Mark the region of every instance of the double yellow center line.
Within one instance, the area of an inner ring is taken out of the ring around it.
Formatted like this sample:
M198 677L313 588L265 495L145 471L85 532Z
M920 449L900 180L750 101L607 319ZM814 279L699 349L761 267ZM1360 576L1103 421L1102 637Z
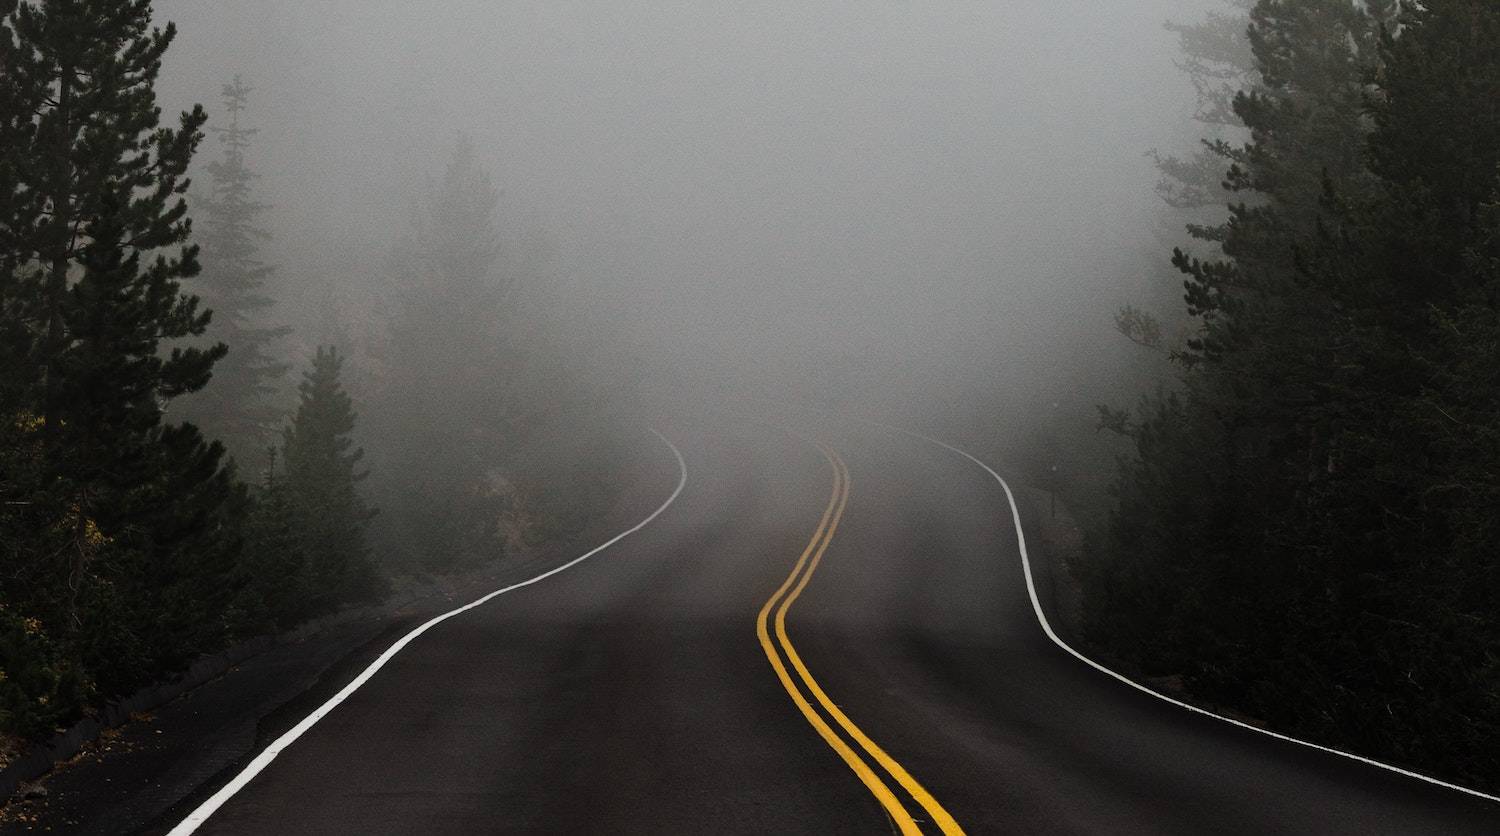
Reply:
M831 700L807 668L788 637L785 622L787 612L810 581L838 527L848 501L850 480L847 468L835 451L818 445L835 472L832 496L813 536L788 577L764 605L756 618L759 641L780 681L807 721L847 764L882 805L903 835L923 833L902 801L870 763L878 764L926 813L944 834L960 834L964 832L950 814L900 765L863 732ZM824 719L823 712L864 752L862 756ZM774 609L774 643L768 626ZM788 671L788 662L800 681L800 687ZM812 701L822 708L821 714Z

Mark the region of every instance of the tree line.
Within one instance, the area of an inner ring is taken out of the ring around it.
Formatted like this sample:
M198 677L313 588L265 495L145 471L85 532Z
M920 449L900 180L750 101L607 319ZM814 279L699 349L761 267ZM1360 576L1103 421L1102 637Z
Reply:
M1500 7L1489 0L1239 0L1197 25L1177 26L1209 135L1194 158L1159 157L1163 196L1188 219L1191 239L1171 259L1183 279L1182 308L1167 317L1128 307L1116 321L1129 338L1160 352L1175 368L1174 380L1129 410L1101 407L1101 426L1127 437L1107 519L1095 529L1084 577L1088 640L1146 676L1179 677L1191 694L1300 736L1493 790L1500 787L1500 524L1500 114Z
M251 159L256 133L249 121L253 90L238 77L223 87L221 118L197 106L163 125L156 83L177 30L153 24L149 0L0 1L0 735L41 737L106 701L185 667L201 653L388 594L391 576L456 571L501 556L528 485L504 457L521 427L546 423L569 399L540 398L509 370L537 361L502 336L511 285L502 264L495 214L498 194L470 146L462 142L411 234L393 246L393 310L354 376L371 420L358 420L350 378L350 345L336 333L298 364L287 356L290 329L276 321L275 267ZM201 187L188 177L210 136L218 145ZM525 515L546 520L550 507L533 500ZM292 365L305 366L293 390Z

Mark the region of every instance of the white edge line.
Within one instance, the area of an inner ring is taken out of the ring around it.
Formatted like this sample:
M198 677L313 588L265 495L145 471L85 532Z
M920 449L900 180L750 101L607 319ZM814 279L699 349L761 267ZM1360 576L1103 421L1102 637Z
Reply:
M650 429L670 450L676 459L680 474L677 486L664 503L643 520L579 557L536 576L491 592L463 606L437 616L410 631L385 651L345 687L259 753L241 772L198 807L169 832L169 836L186 836L193 833L225 803L269 765L278 755L374 676L388 661L425 632L440 623L484 604L497 596L531 585L579 564L646 526L672 505L686 486L688 475L684 458L676 446L658 431Z
M1082 654L1060 638L1052 628L1039 601L1017 504L1009 485L998 473L978 458L959 448L923 434L897 427L871 421L867 422L936 445L968 459L995 479L1004 490L1012 516L1029 595L1037 619L1049 639L1064 651L1091 667L1136 690L1196 714L1208 717L1282 741L1335 755L1431 784L1493 802L1500 802L1499 797L1356 754L1335 749L1248 724L1172 698L1138 683Z

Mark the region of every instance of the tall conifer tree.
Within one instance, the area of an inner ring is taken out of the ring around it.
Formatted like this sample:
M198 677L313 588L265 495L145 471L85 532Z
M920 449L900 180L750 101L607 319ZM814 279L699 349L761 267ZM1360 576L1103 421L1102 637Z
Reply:
M356 419L351 399L339 381L343 360L335 348L319 348L299 388L300 402L294 418L285 431L282 455L285 466L285 490L305 561L306 580L300 585L307 592L307 614L329 610L336 604L373 597L381 592L381 583L373 567L365 538L365 527L374 514L363 499L357 486L369 475L358 467L365 453L352 440Z
M441 570L499 556L502 503L492 481L508 422L500 388L508 374L502 363L503 303L508 285L496 266L500 253L495 216L498 194L469 141L461 138L442 178L430 195L412 241L398 251L396 260L402 284L388 346L389 370L381 398L381 447L391 456L385 477L388 532L409 563Z
M264 284L274 273L274 268L260 260L259 248L270 237L258 220L268 207L253 198L253 183L257 176L248 165L247 154L257 130L241 123L252 90L237 76L221 90L229 121L225 127L212 127L224 150L221 158L207 165L212 193L201 203L203 214L196 239L201 247L202 271L193 285L214 317L207 336L228 345L230 351L215 367L213 384L183 402L186 417L198 424L207 436L223 441L232 457L251 474L262 469L264 451L283 412L275 402L278 386L289 366L274 359L273 344L291 329L265 325L266 312L275 304L264 292Z
M1265 86L1235 99L1252 141L1226 151L1229 184L1244 195L1221 232L1224 260L1176 259L1188 278L1188 307L1203 320L1179 394L1149 402L1133 432L1137 454L1124 463L1108 539L1110 557L1090 583L1095 634L1151 671L1184 673L1194 691L1300 735L1493 788L1495 728L1500 728L1500 674L1492 656L1500 631L1493 604L1500 596L1500 529L1492 512L1500 496L1500 404L1495 347L1499 345L1500 183L1500 7L1487 0L1427 0L1400 6L1379 0L1259 0L1249 35Z
M222 634L225 625L213 615L235 548L228 521L232 486L218 464L222 449L205 443L193 427L163 425L163 403L204 386L223 346L163 349L163 342L201 335L209 319L178 284L198 271L184 196L186 175L205 118L200 107L182 114L175 129L161 126L153 87L176 30L153 28L147 0L51 0L4 4L0 130L6 135L0 158L0 240L8 372L6 422L26 435L24 484L7 481L7 490L23 496L0 513L19 516L31 539L6 543L5 599L32 611L48 633L69 643L103 693L115 693L186 659Z
M1178 249L1173 260L1186 276L1186 307L1200 327L1179 357L1185 370L1181 392L1148 400L1134 425L1123 413L1106 413L1106 424L1133 434L1137 454L1124 462L1111 521L1111 561L1095 584L1094 612L1119 646L1171 668L1197 671L1196 686L1218 698L1233 699L1244 682L1263 676L1265 660L1280 655L1286 624L1271 621L1283 615L1317 570L1281 545L1305 534L1294 508L1328 456L1335 404L1326 384L1336 359L1328 335L1336 320L1329 290L1299 272L1297 252L1317 241L1324 197L1329 186L1352 198L1373 192L1361 152L1369 127L1363 116L1366 79L1378 62L1378 36L1387 8L1341 0L1259 0L1251 10L1247 39L1257 70L1252 84L1233 98L1233 111L1251 135L1242 146L1219 140L1209 147L1224 161L1226 186L1238 197L1224 225L1194 227L1193 234L1220 247L1223 256L1201 261ZM1154 590L1186 586L1193 594L1164 602Z
M1196 23L1169 23L1167 28L1178 36L1182 57L1177 64L1193 85L1196 98L1194 122L1206 132L1194 154L1186 158L1152 152L1161 178L1156 191L1171 208L1195 215L1209 209L1221 214L1229 199L1225 188L1221 145L1243 128L1243 122L1233 106L1236 96L1258 84L1258 72L1246 33L1254 0L1227 0L1228 11L1212 11Z
M1382 749L1410 762L1439 763L1459 779L1495 788L1500 762L1493 744L1500 721L1500 669L1492 652L1500 643L1500 525L1495 515L1500 485L1500 185L1500 7L1488 0L1428 0L1404 5L1399 23L1384 38L1382 71L1372 77L1370 167L1380 186L1375 198L1348 206L1308 272L1335 286L1341 306L1353 312L1337 335L1348 347L1334 380L1344 397L1328 482L1314 496L1313 514L1357 550L1335 542L1327 548L1345 574L1330 586L1350 625L1364 628L1351 644L1367 659L1371 694L1348 702L1349 725L1386 722L1395 727L1376 738Z

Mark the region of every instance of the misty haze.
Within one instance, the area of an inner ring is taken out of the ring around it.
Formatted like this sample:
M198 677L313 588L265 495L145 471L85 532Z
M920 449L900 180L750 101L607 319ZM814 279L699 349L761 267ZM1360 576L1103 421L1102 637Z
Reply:
M1491 0L1072 0L763 2L0 0L0 798L0 833L1500 833L1500 7Z

